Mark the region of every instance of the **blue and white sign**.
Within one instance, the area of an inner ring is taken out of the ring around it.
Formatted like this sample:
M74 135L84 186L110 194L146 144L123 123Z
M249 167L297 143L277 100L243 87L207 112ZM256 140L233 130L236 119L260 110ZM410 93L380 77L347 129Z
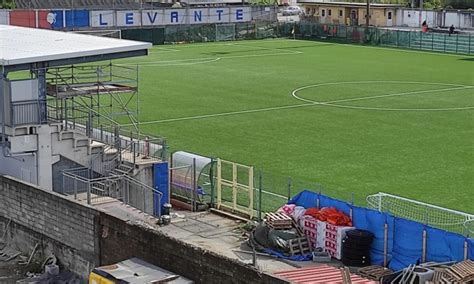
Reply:
M123 27L130 26L140 26L141 24L141 15L140 11L136 10L132 11L126 11L118 10L116 13L116 20L117 26L125 26Z
M209 11L209 19L208 23L227 23L231 22L230 19L230 9L228 8L221 7L219 8L210 8Z
M205 8L201 8L203 9L191 9L189 10L188 19L188 23L191 24L204 24L208 23L209 15L209 9Z
M234 7L236 8L231 8L230 17L230 21L233 22L247 22L251 20L251 8L249 7Z
M125 27L148 26L178 25L187 24L227 23L246 22L251 21L252 17L252 12L251 7L218 7L214 8L203 8L183 9L185 8L173 9L140 10L94 11L90 11L90 19L91 27Z
M154 26L163 25L164 23L164 10L143 10L142 13L142 25L145 26Z
M184 9L168 9L164 10L164 25L174 25L187 24L186 19L187 19L186 14L186 10Z
M91 27L113 27L117 26L115 22L115 11L113 10L102 10L98 11L92 11L90 12L91 18L91 22L90 20Z

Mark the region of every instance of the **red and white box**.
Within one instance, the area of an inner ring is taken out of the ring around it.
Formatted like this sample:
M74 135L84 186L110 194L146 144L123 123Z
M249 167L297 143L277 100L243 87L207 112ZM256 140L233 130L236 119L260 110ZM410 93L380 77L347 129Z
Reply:
M313 248L319 247L324 248L325 246L325 239L326 223L318 220L311 216L305 215L300 220L300 226L307 237L308 237L309 241Z
M342 255L342 241L345 237L347 231L354 229L354 227L342 226L336 226L331 224L325 223L326 230L325 231L325 238L324 247L327 252L333 257L337 259L341 259Z

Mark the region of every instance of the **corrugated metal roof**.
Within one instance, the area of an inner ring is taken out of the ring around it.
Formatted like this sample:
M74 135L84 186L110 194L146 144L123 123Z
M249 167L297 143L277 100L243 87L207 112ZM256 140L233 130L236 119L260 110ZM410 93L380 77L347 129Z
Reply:
M289 270L275 272L274 275L284 278L294 283L328 284L331 283L335 284L338 283L343 283L342 273L339 269L331 266L325 265L321 266ZM351 274L351 280L353 284L375 284L379 282L366 279L354 274Z

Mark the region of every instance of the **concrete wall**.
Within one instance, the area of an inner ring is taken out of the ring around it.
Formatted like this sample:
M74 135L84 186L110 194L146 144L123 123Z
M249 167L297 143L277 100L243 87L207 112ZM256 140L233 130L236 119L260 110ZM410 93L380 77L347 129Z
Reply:
M194 247L179 240L159 232L131 224L90 207L72 201L54 192L44 190L11 177L0 176L0 228L4 228L11 219L10 230L8 235L10 242L27 254L35 244L39 242L43 255L55 254L62 265L84 277L96 266L110 264L133 257L137 257L201 283L288 283L282 280L261 273L252 267L209 251Z
M73 252L78 258L85 260L70 268L72 271L85 276L88 272L81 263L88 263L88 266L93 267L99 263L99 247L96 229L99 215L98 211L70 200L66 199L62 196L39 188L31 184L27 184L10 177L0 176L0 217L11 220L15 224L19 231L27 232L26 227L42 239L50 240L54 240L58 251L64 250ZM66 255L56 255L61 259L71 259Z
M41 263L47 257L51 255L55 255L61 268L67 267L69 270L74 272L86 279L87 276L85 272L92 270L94 263L91 259L80 254L77 250L33 230L3 217L0 217L0 232L1 236L6 228L5 242L9 244L10 247L22 252L23 255L28 256L31 254L33 248L38 245L36 252L32 261L33 262Z
M5 157L3 150L0 145L0 174L7 175L35 184L37 183L37 157L33 154L11 157Z
M199 283L273 283L278 284L287 282L270 276L266 274L262 274L252 267L216 254L211 251L206 251L200 248L193 247L179 240L156 231L148 230L139 226L130 224L109 215L101 214L100 221L100 236L101 258L102 264L111 264L132 257L137 257L171 271L178 273Z
M62 156L60 156L60 161L54 164L52 168L53 174L53 191L60 193L66 194L67 193L74 193L73 186L69 184L65 184L67 185L65 186L69 188L63 188L63 178L62 171L65 170L75 168L79 168L83 166L81 165L76 163Z

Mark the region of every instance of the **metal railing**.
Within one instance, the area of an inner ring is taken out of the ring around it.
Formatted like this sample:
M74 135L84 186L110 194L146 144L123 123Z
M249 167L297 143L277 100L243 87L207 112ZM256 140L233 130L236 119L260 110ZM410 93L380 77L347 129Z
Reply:
M63 193L73 195L75 200L85 201L88 205L95 205L118 200L141 211L157 217L161 217L161 201L162 193L156 190L152 187L133 178L127 175L112 175L108 177L96 177L97 174L92 171L88 168L78 168L62 171Z
M30 100L28 101L19 101L11 103L10 112L10 117L6 119L5 124L6 126L17 127L15 126L30 125L45 123L44 119L41 119L41 109L44 104L44 101L38 100Z
M73 86L95 86L97 92L99 92L101 85L108 83L121 84L133 87L138 87L137 71L138 72L137 66L133 67L120 65L109 64L83 65L78 66L74 65L47 69L48 76L47 81L49 85L48 93L56 95Z

